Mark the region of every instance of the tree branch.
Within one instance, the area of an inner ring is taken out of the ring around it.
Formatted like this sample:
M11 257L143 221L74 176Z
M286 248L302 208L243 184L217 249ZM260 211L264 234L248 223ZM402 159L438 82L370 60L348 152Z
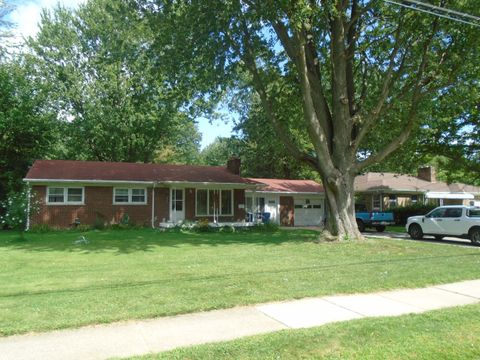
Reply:
M243 60L252 76L254 87L259 96L268 119L269 119L277 135L285 145L290 152L296 159L309 165L318 170L318 162L316 158L306 153L302 152L294 142L290 138L287 131L281 122L277 117L274 110L274 105L268 95L265 85L264 85L253 55L249 50L251 45L250 36L248 29L244 23L242 23L242 30L244 34L244 45L243 43L244 51L243 53L240 48L233 40L232 45Z
M369 165L380 162L397 149L407 140L412 130L416 124L417 116L417 106L419 103L422 96L421 95L422 84L424 80L423 77L428 61L428 50L437 30L438 24L438 17L434 21L432 32L430 36L425 41L422 52L422 58L415 78L417 79L411 99L410 107L407 118L407 122L404 128L395 140L390 143L383 149L374 155L369 156L366 160L359 162L355 166L357 173Z
M402 19L396 30L395 34L394 47L389 57L389 65L383 82L381 91L374 109L368 114L361 116L365 121L358 135L353 144L355 151L359 147L362 141L374 123L379 117L386 100L393 86L395 81L402 73L407 50L405 50L403 58L394 78L394 73L395 61L400 48L400 37L403 26L403 22Z

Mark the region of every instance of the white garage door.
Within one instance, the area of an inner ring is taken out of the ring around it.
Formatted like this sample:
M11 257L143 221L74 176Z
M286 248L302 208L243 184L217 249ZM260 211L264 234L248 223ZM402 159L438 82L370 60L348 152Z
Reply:
M294 222L295 226L318 226L322 225L323 216L322 199L300 198L296 198L294 201Z

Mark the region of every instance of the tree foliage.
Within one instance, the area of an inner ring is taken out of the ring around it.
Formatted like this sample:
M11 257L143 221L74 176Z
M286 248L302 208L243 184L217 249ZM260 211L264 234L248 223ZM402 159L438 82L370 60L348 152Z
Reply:
M51 85L50 104L64 122L65 150L64 158L109 161L149 162L154 161L156 152L166 147L176 149L198 146L197 131L189 117L181 108L186 101L184 96L179 96L174 84L166 79L161 72L155 70L156 65L148 51L152 38L149 28L144 25L144 21L121 2L109 0L92 0L74 11L59 7L52 12L43 12L39 34L28 42L35 54L41 73L39 80Z
M22 186L22 179L25 175L28 168L35 159L50 156L58 135L57 128L57 122L55 116L44 107L45 97L45 89L35 84L31 75L33 71L32 65L18 56L13 60L0 61L0 201L4 199L7 193L11 191L19 191Z

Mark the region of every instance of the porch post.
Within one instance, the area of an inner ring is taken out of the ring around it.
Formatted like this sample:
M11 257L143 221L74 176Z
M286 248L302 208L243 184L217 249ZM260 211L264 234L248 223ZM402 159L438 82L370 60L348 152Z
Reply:
M27 206L26 223L26 227L25 231L29 231L30 225L30 221L31 203L31 189L30 184L31 183L27 182Z
M152 192L152 207L151 220L151 224L152 228L155 228L155 218L154 220L155 212L155 182L153 183Z

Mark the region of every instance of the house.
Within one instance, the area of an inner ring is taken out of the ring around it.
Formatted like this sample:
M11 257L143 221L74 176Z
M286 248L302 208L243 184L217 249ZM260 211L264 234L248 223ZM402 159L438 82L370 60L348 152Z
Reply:
M369 211L376 210L383 210L398 206L404 206L417 203L439 205L475 205L480 204L480 187L457 183L449 184L443 182L437 181L434 167L423 167L418 169L418 176L414 176L391 173L374 173L372 172L357 176L355 180L354 186L356 194L356 203L364 204Z
M253 190L249 189L245 191L246 199L246 205L247 211L253 214L266 212L270 214L270 221L277 224L285 226L318 226L322 225L325 215L325 200L323 187L314 181L310 180L294 180L276 179L250 178L249 180L263 184L262 188Z
M35 212L29 219L29 225L46 224L56 227L69 227L75 224L93 224L98 220L108 223L118 223L126 214L135 223L155 227L160 222L175 222L205 218L212 222L237 222L245 220L245 191L264 187L263 184L239 176L240 159L231 159L226 167L105 162L53 160L36 160L24 179L39 200L39 213Z
M306 180L255 179L240 177L240 159L232 158L228 162L226 167L214 166L175 165L61 160L36 160L24 179L39 202L39 211L31 214L28 225L46 224L53 227L69 227L79 224L93 224L97 221L111 224L118 223L127 215L133 223L155 227L161 223L172 224L187 220L194 221L205 218L214 223L242 223L255 220L260 213L269 213L272 222L287 226L302 225L320 225L324 216L324 203L323 188L314 181Z

